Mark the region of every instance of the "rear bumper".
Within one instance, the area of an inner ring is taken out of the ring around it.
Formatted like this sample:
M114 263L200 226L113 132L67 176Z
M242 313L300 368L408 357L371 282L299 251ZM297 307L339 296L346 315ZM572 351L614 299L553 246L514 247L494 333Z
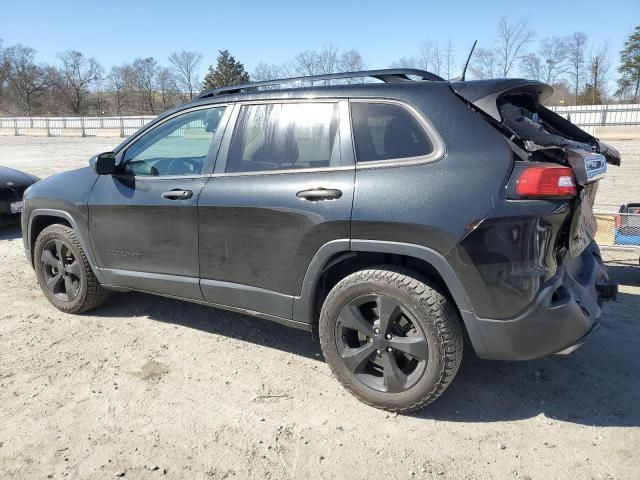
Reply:
M608 273L602 262L597 245L593 242L577 259L565 258L559 265L556 275L549 279L540 290L533 303L522 313L513 319L497 320L479 318L470 312L461 312L467 325L474 324L474 334L472 338L475 350L479 357L494 360L528 360L559 352L573 351L583 343L589 335L597 329L598 321L602 314L601 307L602 300L614 298L618 287L609 280Z

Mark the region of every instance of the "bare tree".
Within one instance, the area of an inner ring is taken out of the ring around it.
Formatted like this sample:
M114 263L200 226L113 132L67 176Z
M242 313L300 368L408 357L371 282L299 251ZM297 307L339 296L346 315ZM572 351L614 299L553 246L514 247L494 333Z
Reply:
M113 101L117 115L120 116L127 106L130 99L132 78L132 67L126 63L120 66L113 66L110 70L106 78L108 87L112 93Z
M589 75L588 84L592 87L590 91L591 95L590 103L595 104L600 103L606 93L605 87L611 65L610 63L608 43L605 41L597 52L592 51L589 60Z
M97 114L101 116L107 113L108 108L108 104L106 96L107 94L105 90L106 80L103 75L99 75L94 83L93 90L95 102L95 106Z
M418 62L416 58L403 56L397 60L391 63L390 68L417 68Z
M193 99L194 92L199 90L199 84L197 76L197 70L202 60L203 56L201 53L193 51L186 51L184 50L180 52L172 52L169 56L169 61L173 66L178 74L179 81L182 86L189 95L189 99Z
M365 68L365 63L362 56L358 51L354 50L350 50L343 52L340 56L338 64L338 70L342 72L350 72L364 70Z
M173 70L167 67L162 67L158 69L157 79L157 83L164 110L168 109L175 106L175 99L178 93L178 80Z
M60 64L53 72L53 83L61 95L69 110L76 114L83 113L85 102L91 92L91 88L102 74L102 68L95 58L87 58L81 52L72 50L59 55Z
M567 72L573 80L573 83L575 87L574 93L576 106L578 103L578 99L584 66L586 45L588 38L586 34L582 32L575 32L566 39L567 51L567 57L570 68Z
M541 60L542 78L547 84L555 84L559 76L564 71L567 58L567 45L565 40L557 37L545 37L540 41L539 50L539 55Z
M364 61L360 53L355 50L348 50L341 53L332 46L322 48L324 49L320 51L310 50L302 52L295 57L293 61L280 65L264 63L259 63L251 75L252 80L257 81L262 81L299 76L306 76L330 73L356 71L364 69L365 65Z
M155 95L157 84L156 80L159 68L156 60L152 57L135 59L132 65L133 71L133 81L136 89L141 98L143 104L143 108L153 115L156 113L155 102Z
M273 64L269 64L263 62L259 63L251 74L252 81L267 81L276 79L283 78L281 67L277 65Z
M543 67L543 63L541 58L535 53L529 53L522 56L521 61L521 68L523 73L526 78L534 80L541 80L544 74Z
M438 43L430 41L428 42L423 42L421 46L420 57L421 68L433 72L439 76L444 62L440 48Z
M419 67L425 70L429 70L432 62L433 51L434 45L432 41L423 41L420 47L419 62Z
M307 50L307 51L302 52L295 57L293 61L296 74L306 76L311 75L315 75L319 73L318 65L319 65L318 53L314 51Z
M10 69L6 51L2 46L3 41L0 37L0 100L2 100L2 94L9 75L9 69Z
M474 76L481 79L494 78L497 76L499 69L497 56L495 51L490 49L480 48L476 50L469 67Z
M11 90L15 93L15 97L23 113L31 117L34 99L38 93L45 91L48 87L48 76L45 68L34 63L35 53L35 49L18 44L7 49L5 53L5 61L7 62L8 70L7 74Z
M448 79L452 78L452 70L455 64L455 51L452 39L450 37L447 43L447 47L445 53L445 58L446 78Z
M525 47L534 37L534 33L525 19L520 20L514 24L509 24L503 16L498 24L497 35L498 42L497 53L497 61L500 73L502 77L508 77L514 66L524 52Z
M431 65L429 70L437 75L441 75L441 72L444 64L443 53L441 50L438 42L434 43Z
M329 45L324 47L317 55L318 64L317 69L320 74L326 74L335 73L338 68L338 51L333 45Z

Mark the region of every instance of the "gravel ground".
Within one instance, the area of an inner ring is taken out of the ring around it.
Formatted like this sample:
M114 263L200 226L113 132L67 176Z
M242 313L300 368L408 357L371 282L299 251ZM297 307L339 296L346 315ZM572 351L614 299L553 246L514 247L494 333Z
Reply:
M555 356L524 363L488 362L467 355L456 381L436 403L416 415L396 416L362 405L336 383L321 356L317 341L307 334L264 321L209 308L137 293L115 294L105 306L84 316L65 315L49 305L41 293L23 253L19 227L0 229L0 278L6 278L0 309L0 478L269 478L448 478L542 479L555 478L640 479L640 381L638 356L640 295L640 271L637 253L605 251L613 276L621 283L619 301L606 305L601 332L570 357ZM0 164L23 169L42 176L83 165L90 154L110 149L115 142L107 139L47 139L0 137ZM639 198L640 142L617 142L627 164L604 179L598 201L613 205ZM623 174L635 173L635 184Z

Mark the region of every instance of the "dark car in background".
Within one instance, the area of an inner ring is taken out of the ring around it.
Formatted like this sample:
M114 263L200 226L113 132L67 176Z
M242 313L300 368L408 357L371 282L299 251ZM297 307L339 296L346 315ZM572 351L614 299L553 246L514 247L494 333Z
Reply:
M49 177L27 191L22 221L24 244L45 297L60 310L76 314L100 306L112 291L136 290L229 309L310 331L318 330L324 356L338 380L359 399L377 407L404 412L417 409L436 399L452 381L461 363L464 341L483 359L526 360L577 348L598 326L602 302L616 295L594 239L596 227L592 207L598 184L610 163L620 164L618 153L542 105L553 89L540 82L517 79L450 82L426 71L402 69L356 72L238 85L204 92L194 100L162 115L111 151L92 158L89 167Z
M40 180L39 178L21 171L6 167L0 166L0 225L4 225L12 223L18 223L20 220L20 215L23 209L23 204L22 200L24 191L31 185Z

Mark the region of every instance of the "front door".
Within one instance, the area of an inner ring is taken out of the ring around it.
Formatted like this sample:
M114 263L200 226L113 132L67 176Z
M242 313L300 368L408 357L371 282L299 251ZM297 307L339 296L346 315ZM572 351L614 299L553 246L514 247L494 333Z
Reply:
M214 174L205 186L199 200L200 222L200 262L201 288L206 300L213 303L238 307L288 319L292 317L293 299L300 294L305 272L314 255L323 244L338 239L348 239L354 186L353 154L350 146L347 104L342 101L293 101L237 105L230 124L235 125L232 133L225 136Z
M202 189L211 173L227 118L225 106L199 108L177 114L158 124L118 152L119 168L117 174L100 176L90 195L89 206L90 237L97 263L106 282L115 286L126 287L194 299L202 299L199 287L198 240L198 218L197 203Z

